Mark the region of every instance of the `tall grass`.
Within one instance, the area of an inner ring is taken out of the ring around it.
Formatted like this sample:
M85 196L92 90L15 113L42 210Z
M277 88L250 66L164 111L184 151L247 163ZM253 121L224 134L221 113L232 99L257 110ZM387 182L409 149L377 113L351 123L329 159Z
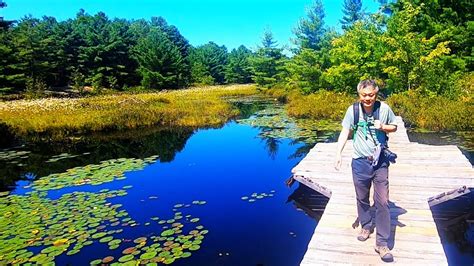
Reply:
M234 109L222 97L250 95L258 93L254 85L234 85L232 86L210 86L184 90L154 93L110 95L76 99L58 99L24 100L0 102L0 122L4 124L18 136L45 135L59 138L75 134L88 132L142 127L156 125L169 127L180 126L192 127L215 126L223 124L230 118L238 114L238 110Z
M423 130L438 131L457 131L474 130L474 100L472 96L460 97L457 99L450 99L440 96L426 96L416 91L408 91L401 93L392 95L386 100L396 114L402 116L405 121L409 124Z
M355 97L348 95L344 93L332 92L324 90L320 90L312 94L306 95L295 93L289 94L287 108L289 115L299 118L310 118L320 120L329 120L338 121L342 120L348 107L357 100Z

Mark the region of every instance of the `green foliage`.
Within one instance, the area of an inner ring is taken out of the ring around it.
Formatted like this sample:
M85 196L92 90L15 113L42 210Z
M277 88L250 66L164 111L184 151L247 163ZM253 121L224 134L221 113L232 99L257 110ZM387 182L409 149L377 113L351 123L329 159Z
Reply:
M380 40L382 33L375 25L366 21L358 21L342 35L336 38L332 42L332 48L329 52L330 54L331 66L324 73L324 78L331 88L338 91L344 91L352 93L360 80L371 78L377 78L381 77L381 58L384 52L384 47Z
M434 95L430 97L418 91L413 90L395 94L390 96L387 101L397 115L401 115L408 123L414 126L425 129L438 131L455 130L474 130L474 120L470 119L474 116L474 100L471 95L467 97L463 97L454 100L441 96Z
M310 49L303 48L300 52L287 62L285 66L288 72L287 81L289 86L292 87L300 88L304 93L308 93L316 91L321 88L321 83L320 81L323 71L322 67L320 63L320 55L317 51Z
M343 11L344 15L342 19L340 21L342 25L342 28L345 30L349 29L355 22L363 19L362 6L362 0L344 0L343 7Z
M273 35L270 29L266 29L262 38L262 47L258 48L256 54L252 57L250 59L253 75L253 79L260 87L267 88L273 86L282 80L285 59L282 53L283 49L277 47L277 42L274 40Z
M139 64L138 71L142 77L142 86L152 89L160 90L161 89L169 89L176 88L183 74L181 70L183 67L183 59L178 47L171 42L164 33L157 29L152 29L152 30L147 37L140 39L134 49L134 55Z
M225 84L225 67L227 63L227 48L224 46L220 46L213 42L208 43L197 47L191 50L190 56L190 60L192 63L191 69L192 73L193 81L198 84L205 84L209 85L216 84Z
M344 116L345 112L350 105L355 102L355 98L345 93L336 92L324 90L320 90L310 95L304 95L297 93L290 94L289 98L289 102L287 106L288 114L295 117L302 118L310 118L319 120L326 119L340 121Z
M252 82L251 74L251 68L249 59L252 55L252 53L249 49L242 45L235 49L232 50L228 57L228 63L225 70L225 79L227 83L236 83L243 84Z
M299 20L297 27L293 31L296 36L294 41L300 50L305 48L318 50L321 46L320 45L322 39L326 31L324 24L324 20L325 14L323 4L321 0L314 0L313 4L306 11L306 17Z

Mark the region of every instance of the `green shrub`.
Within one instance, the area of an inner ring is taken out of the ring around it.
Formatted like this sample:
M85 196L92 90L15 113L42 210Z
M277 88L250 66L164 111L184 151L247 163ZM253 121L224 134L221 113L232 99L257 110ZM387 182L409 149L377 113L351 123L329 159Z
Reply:
M386 100L390 105L396 114L401 116L410 125L427 130L440 131L450 131L454 130L461 131L474 129L474 123L472 118L474 114L474 99L470 96L464 96L457 99L451 99L441 96L428 96L416 91L408 91L392 95Z
M335 92L324 90L320 90L312 94L304 95L297 93L291 93L288 98L289 102L287 108L289 115L299 118L309 118L321 120L323 119L336 120L342 120L347 109L357 99L345 93Z

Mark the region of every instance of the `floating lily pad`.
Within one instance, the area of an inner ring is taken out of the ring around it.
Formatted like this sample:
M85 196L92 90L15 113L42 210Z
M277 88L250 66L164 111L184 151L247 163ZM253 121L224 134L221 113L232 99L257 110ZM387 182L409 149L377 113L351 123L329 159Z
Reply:
M102 259L97 259L92 261L91 260L90 265L98 265L102 263Z
M161 234L161 236L164 236L165 237L173 235L175 232L173 229L168 229L170 230L163 231Z
M140 243L142 243L147 241L147 238L145 237L140 237L136 239L132 242L139 244Z
M98 241L101 243L104 243L109 242L113 240L113 236L108 236L106 237L102 238Z
M192 255L191 252L184 252L179 256L182 258L187 258L191 256Z
M119 258L118 261L121 262L126 262L131 260L134 259L134 255L130 254L126 255L125 255Z
M149 259L154 258L157 254L157 252L155 251L151 252L149 252L145 253L140 256L140 259Z
M200 245L191 245L193 246L189 247L189 250L194 251L199 250L200 249Z
M136 251L137 249L134 247L130 247L125 249L122 251L122 254L130 254Z
M92 238L95 239L101 238L107 234L106 232L100 232L98 233L94 234L93 233Z
M201 219L198 218L194 218L189 221L195 223L197 222Z
M102 263L107 264L113 261L114 259L114 257L112 256L108 256L102 259Z

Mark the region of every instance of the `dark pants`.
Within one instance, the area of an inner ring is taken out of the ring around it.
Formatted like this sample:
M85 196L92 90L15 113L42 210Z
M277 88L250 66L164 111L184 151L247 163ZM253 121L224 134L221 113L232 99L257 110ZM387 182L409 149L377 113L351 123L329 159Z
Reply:
M377 166L372 166L370 161L366 158L352 159L352 170L353 180L355 187L357 202L358 217L362 228L371 230L372 225L372 219L370 211L370 206L369 195L372 182L374 185L374 198L376 210L375 214L376 236L376 245L381 246L387 246L388 239L390 235L391 224L389 206L388 207L389 193L388 168L389 164L386 160L381 160Z

